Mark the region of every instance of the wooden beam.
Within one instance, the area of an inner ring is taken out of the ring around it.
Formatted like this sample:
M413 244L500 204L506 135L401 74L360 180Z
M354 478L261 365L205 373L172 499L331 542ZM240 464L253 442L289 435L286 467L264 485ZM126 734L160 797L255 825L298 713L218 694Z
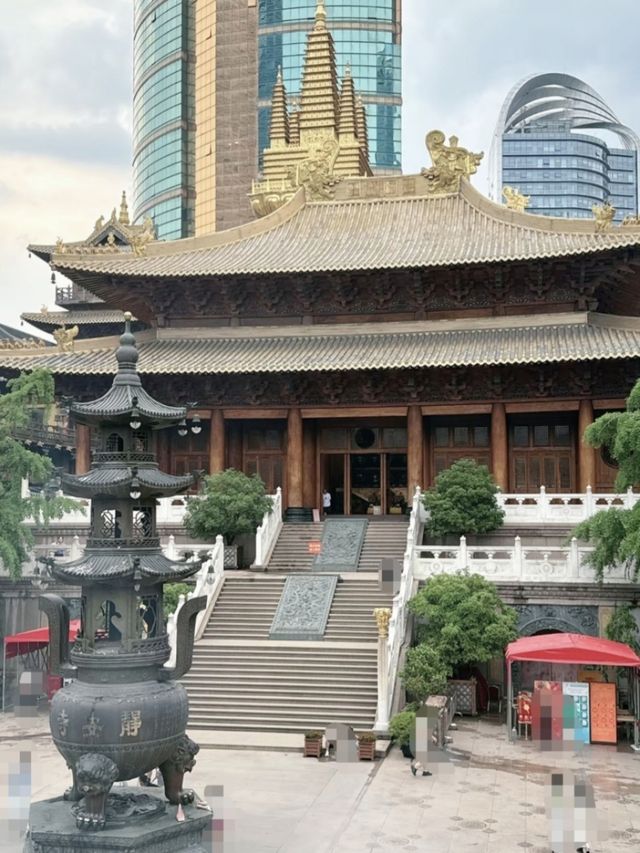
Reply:
M437 404L421 405L421 413L428 416L449 415L467 415L490 414L492 407L490 403L484 404L473 404L461 403L459 404Z
M509 492L508 440L507 423L505 407L504 403L493 403L491 418L491 443L493 478L502 492Z
M209 452L209 469L211 474L223 471L225 466L225 424L223 411L219 409L215 409L210 411L211 425Z
M389 406L353 407L347 408L333 407L311 408L302 408L301 411L302 418L306 419L311 418L325 418L329 419L346 418L366 418L370 419L373 417L406 417L408 407L406 406Z
M580 403L578 419L578 468L579 490L584 493L588 485L595 489L596 479L596 449L585 444L583 439L585 430L594 421L593 407L592 402L588 400L582 400Z
M624 410L626 407L626 402L624 398L601 398L592 400L594 410Z
M249 419L253 420L258 419L286 419L288 415L288 410L284 408L261 409L252 407L234 408L224 409L223 413L225 420Z
M75 473L78 475L87 473L91 466L91 430L89 426L78 424L76 427L76 452Z
M303 441L302 418L300 409L296 407L289 409L287 429L287 473L288 503L289 507L299 508L304 506L303 501Z
M574 400L568 401L551 401L547 399L542 399L536 402L525 402L505 403L506 414L525 413L545 414L550 412L565 411L577 411L579 408L579 401Z

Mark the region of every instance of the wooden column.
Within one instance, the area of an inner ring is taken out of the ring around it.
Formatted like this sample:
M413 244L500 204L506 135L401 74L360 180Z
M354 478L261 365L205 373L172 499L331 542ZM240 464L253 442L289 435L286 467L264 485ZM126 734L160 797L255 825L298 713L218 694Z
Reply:
M508 439L507 423L504 403L493 403L491 417L491 442L493 477L496 483L502 492L508 492L509 488Z
M210 435L209 458L209 470L211 474L217 473L224 470L225 466L225 428L224 415L222 409L216 409L211 411L211 424Z
M420 406L414 405L408 407L407 421L408 445L407 471L408 477L408 501L411 501L416 486L424 487L423 479L423 454L424 450L422 413Z
M589 425L593 423L594 419L592 400L582 400L579 405L578 424L578 474L579 488L580 492L585 492L588 485L595 489L596 477L596 452L595 448L585 445L583 441L584 432Z
M287 469L288 507L303 507L303 424L300 408L290 408L288 414L287 443Z
M304 420L303 425L303 505L307 508L319 507L319 497L317 489L316 476L316 425L314 420Z
M76 455L75 474L83 474L89 471L91 463L91 449L90 445L91 439L91 431L89 426L77 424L76 429Z

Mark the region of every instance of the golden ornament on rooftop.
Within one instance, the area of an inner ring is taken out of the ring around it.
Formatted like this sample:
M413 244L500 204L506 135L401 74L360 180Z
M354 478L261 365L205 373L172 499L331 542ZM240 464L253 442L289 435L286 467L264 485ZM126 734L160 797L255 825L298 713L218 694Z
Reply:
M502 192L505 199L506 207L519 212L524 212L529 205L530 201L530 197L520 193L517 189L510 186L504 186Z

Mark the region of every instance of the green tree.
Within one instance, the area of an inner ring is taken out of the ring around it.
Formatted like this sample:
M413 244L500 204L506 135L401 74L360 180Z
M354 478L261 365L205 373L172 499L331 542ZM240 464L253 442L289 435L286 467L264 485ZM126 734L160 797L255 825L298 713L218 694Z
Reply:
M7 390L0 398L0 560L13 578L20 577L22 564L26 561L33 544L32 530L25 523L25 519L32 519L37 526L46 527L51 519L62 517L65 512L80 508L80 504L70 499L52 496L45 489L42 494L23 498L21 492L24 477L36 483L47 483L55 472L50 459L27 449L14 435L28 425L31 412L39 408L47 409L54 400L54 384L52 375L45 369L37 369L30 373L21 375L7 382Z
M498 489L487 467L479 464L471 459L461 459L439 474L436 479L435 486L423 495L424 506L431 515L426 525L428 534L432 537L454 534L458 536L470 534L480 534L492 531L500 527L503 523L504 513L498 505L496 497Z
M226 544L230 546L239 535L255 533L265 514L272 511L273 501L265 492L265 485L257 475L249 476L232 468L227 470L205 477L202 496L189 498L185 519L185 526L191 537L212 541L218 535L222 535Z
M421 642L425 642L439 655L445 666L453 670L458 666L486 661L503 654L505 647L517 637L517 614L514 608L507 606L501 601L494 585L477 574L458 573L453 575L438 575L431 578L409 603L410 610L425 623L420 625L418 634Z
M606 637L610 640L623 643L629 646L638 654L640 654L640 633L637 622L629 605L624 605L615 608L614 613L607 625L605 631Z
M405 666L400 675L403 685L412 700L422 703L429 695L442 694L446 686L447 679L452 673L451 669L443 660L439 651L426 643L421 643L407 651Z
M182 594L186 597L193 587L185 583L168 583L163 586L163 613L166 620L177 608L179 596Z
M587 561L593 568L599 581L603 579L605 572L617 565L626 566L636 582L640 575L640 505L629 510L613 508L599 512L576 527L572 534L578 538L594 545L594 551L587 557ZM586 444L602 450L620 466L615 485L617 490L622 491L640 482L640 379L628 397L625 412L605 413L586 429L583 437Z

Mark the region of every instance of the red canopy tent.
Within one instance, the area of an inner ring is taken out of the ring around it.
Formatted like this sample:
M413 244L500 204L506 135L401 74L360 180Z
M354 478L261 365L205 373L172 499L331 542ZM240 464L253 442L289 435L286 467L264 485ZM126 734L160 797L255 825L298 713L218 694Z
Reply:
M638 679L638 673L640 666L640 657L628 645L601 638L584 635L567 633L554 633L544 635L521 638L508 645L505 656L507 661L508 687L507 722L509 737L511 737L513 691L511 666L514 661L536 661L566 664L589 664L632 668L634 675L634 702L637 716L640 706L640 693ZM638 746L638 728L636 724L635 729L635 741Z
M7 636L4 638L3 663L2 709L4 712L5 704L6 661L14 657L30 654L48 646L50 638L48 626ZM69 641L74 642L80 629L81 619L70 620L69 629Z

